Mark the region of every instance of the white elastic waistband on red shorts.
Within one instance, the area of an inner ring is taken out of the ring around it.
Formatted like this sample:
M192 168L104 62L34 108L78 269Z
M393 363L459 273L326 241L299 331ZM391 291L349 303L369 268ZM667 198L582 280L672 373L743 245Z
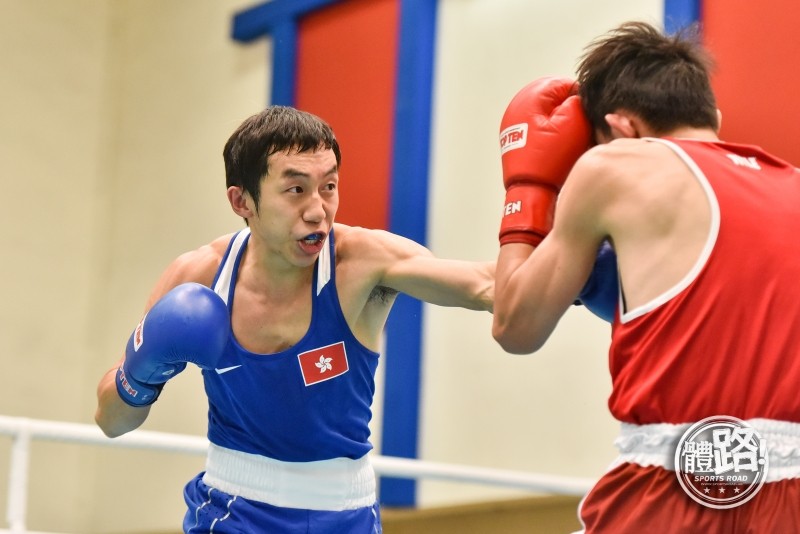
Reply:
M336 511L355 509L373 505L376 501L376 487L374 471L367 455L359 459L340 458L310 462L284 462L262 456L229 449L210 443L203 482L207 485L229 494L282 507L317 510Z
M621 453L608 469L612 469L624 463L633 463L643 466L658 466L668 470L674 470L674 460L675 452L681 437L690 428L692 424L657 424L639 425L622 423L620 436L615 440L615 445ZM769 460L769 466L765 480L771 482L793 478L800 478L800 424L768 419L750 419L745 422L754 428L765 442Z

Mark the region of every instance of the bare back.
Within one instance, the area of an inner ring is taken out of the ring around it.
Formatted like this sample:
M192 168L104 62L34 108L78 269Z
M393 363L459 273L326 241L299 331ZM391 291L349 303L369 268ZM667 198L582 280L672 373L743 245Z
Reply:
M699 258L708 239L711 226L711 210L707 193L687 165L669 148L658 143L639 139L621 139L604 146L602 156L617 175L611 182L616 187L617 201L611 203L605 215L609 234L613 242L617 255L626 312L646 304L677 285L688 275Z

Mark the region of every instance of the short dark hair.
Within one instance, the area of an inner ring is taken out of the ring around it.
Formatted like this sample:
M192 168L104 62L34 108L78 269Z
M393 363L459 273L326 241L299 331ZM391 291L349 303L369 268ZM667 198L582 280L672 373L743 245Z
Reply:
M268 174L268 157L275 153L290 150L301 152L331 149L335 155L338 167L341 163L341 154L339 145L330 125L315 115L287 106L270 106L261 112L246 119L229 138L223 150L227 187L235 186L240 187L252 197L258 210L261 180Z
M660 135L682 126L718 129L717 107L710 81L710 72L713 64L710 56L699 43L699 25L690 26L669 37L645 22L627 22L590 43L580 61L577 74L580 94L585 112L594 128L610 135L610 129L604 118L606 114L622 110L636 114Z

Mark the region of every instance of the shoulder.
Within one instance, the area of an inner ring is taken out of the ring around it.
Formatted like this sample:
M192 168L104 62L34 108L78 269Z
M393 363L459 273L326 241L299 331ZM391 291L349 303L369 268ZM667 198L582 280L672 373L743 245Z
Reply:
M665 173L672 173L679 169L683 169L684 165L672 149L663 143L637 139L618 139L608 143L595 146L585 153L575 164L566 184L579 189L583 195L596 195L598 200L609 200L620 199L621 194L635 194L639 189L646 188L648 181L660 179Z
M341 248L358 247L361 243L365 243L368 239L370 234L375 231L357 226L351 226L340 223L334 223L334 227L337 251Z
M351 226L340 223L335 223L334 226L337 246L344 245L350 247L369 246L370 244L377 243L394 235L387 231L383 230L366 228L358 226Z
M426 248L412 240L387 231L346 225L339 223L334 225L337 261L356 258L360 261L393 261L405 257L419 255L429 255L430 253Z
M556 223L569 223L573 231L593 233L601 237L632 223L631 219L652 209L669 210L670 203L663 200L679 197L691 177L685 165L669 147L662 143L639 139L618 139L589 149L575 164L561 192L556 217Z
M369 296L369 301L378 301L384 304L391 304L398 291L394 286L397 278L411 269L420 259L424 260L434 256L428 249L412 240L387 231L346 226L337 223L335 227L336 237L336 260L337 276L343 287L355 288L357 293Z
M392 262L381 252L384 240L392 234L385 231L345 225L336 222L334 227L335 235L337 286L339 297L346 315L353 304L360 310L367 308L372 312L390 309L398 293L382 284L385 273ZM359 314L362 319L373 318L372 314ZM375 317L383 317L386 312L380 311Z
M213 282L214 277L231 240L234 234L227 234L217 238L209 243L181 254L169 265L162 276L160 283L167 290L182 283L193 282L199 283L210 287Z
M637 172L640 166L652 165L653 159L670 158L673 151L661 143L649 141L642 139L618 139L608 143L595 146L586 152L578 161L575 167L595 174L606 175L611 178L622 177Z

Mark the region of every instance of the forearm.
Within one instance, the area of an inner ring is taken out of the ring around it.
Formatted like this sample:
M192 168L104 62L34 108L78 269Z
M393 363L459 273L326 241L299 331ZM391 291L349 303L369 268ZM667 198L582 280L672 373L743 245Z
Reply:
M555 328L560 318L571 303L567 287L556 273L565 271L565 266L560 264L558 257L537 250L537 257L532 257L533 247L523 244L511 244L501 247L497 265L497 285L492 332L494 338L508 353L525 354L535 352L541 348ZM549 247L546 239L539 248Z
M478 311L492 311L494 307L495 269L495 262L487 262L479 263L454 260L450 262L448 278L445 282L444 291L441 292L439 305L465 308Z
M98 403L95 415L95 422L108 437L117 437L139 427L146 420L151 406L136 407L130 406L121 399L117 391L115 381L118 367L114 367L105 374L98 385L97 392Z
M423 264L418 266L417 275L405 278L397 282L395 289L428 303L446 307L457 307L479 311L492 311L494 307L494 280L495 262L474 262L436 259L431 257L423 260Z
M518 331L521 317L530 318L530 311L524 308L533 301L520 288L519 277L515 275L533 251L533 247L525 244L509 244L501 247L497 262L496 279L496 291L492 332L493 337L506 351L514 353L524 353L533 352L534 348L520 346Z

